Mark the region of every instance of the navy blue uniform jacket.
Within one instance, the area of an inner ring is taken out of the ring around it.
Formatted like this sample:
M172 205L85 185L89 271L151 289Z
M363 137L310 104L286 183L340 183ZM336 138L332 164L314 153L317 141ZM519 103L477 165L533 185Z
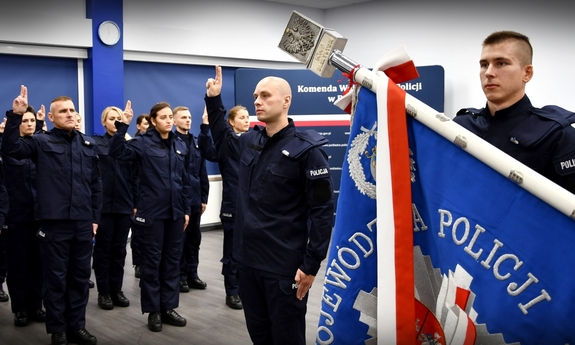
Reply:
M112 137L107 133L103 135L95 135L91 137L96 141L100 163L103 192L103 202L102 213L125 214L132 215L135 204L135 192L137 189L137 174L136 163L127 161L116 160L109 155L109 143Z
M460 110L453 120L501 150L557 184L575 194L575 129L570 124L575 122L575 113L566 110L556 106L546 106L540 109L533 107L528 97L524 96L520 101L505 109L497 111L492 117L488 108L477 109L469 108Z
M6 187L8 193L10 209L5 223L26 222L35 219L35 210L37 206L36 197L36 170L35 165L31 159L16 159L4 154L4 168ZM41 133L44 121L40 120L36 120L36 133ZM0 138L3 136L0 133Z
M45 220L90 220L94 223L99 223L102 204L102 190L96 145L93 139L75 130L69 131L54 128L50 131L20 138L19 129L22 120L22 116L7 111L7 121L2 144L2 153L17 159L31 158L36 166L36 185L38 206L36 215L36 219Z
M220 140L217 145L213 141L209 133L209 125L203 124L200 127L201 131L198 137L198 145L204 158L213 162L217 162L219 167L222 178L222 199L220 212L227 217L233 217L236 213L239 164L240 155L239 140L240 135L231 130L225 134L226 140ZM220 144L225 141L225 145Z
M163 140L158 132L152 128L128 141L124 137L128 128L127 124L116 121L117 132L110 141L109 156L120 160L135 161L139 162L139 185L137 211L135 220L143 224L151 224L154 219L178 219L189 213L191 209L191 188L186 170L188 151L186 143L171 132L168 140Z
M7 191L5 187L5 181L2 164L2 158L0 155L0 229L3 229L5 223L7 214L9 210L9 199Z
M294 276L298 268L307 274L317 275L321 261L325 258L330 240L334 217L333 186L327 156L321 147L327 140L317 134L297 132L290 118L289 125L271 137L267 136L265 128L258 126L238 138L240 152L238 198L235 229L238 236L234 236L234 255L240 263L249 267L287 276ZM222 141L219 148L228 144L235 145L230 134L231 129L224 118L226 111L219 96L205 98L211 131L215 142Z
M208 178L205 160L201 154L197 141L197 140L190 132L187 137L179 132L175 132L176 135L186 142L186 140L190 140L188 147L189 157L186 170L187 170L192 192L191 197L191 207L199 207L202 203L207 204L209 191L209 180Z

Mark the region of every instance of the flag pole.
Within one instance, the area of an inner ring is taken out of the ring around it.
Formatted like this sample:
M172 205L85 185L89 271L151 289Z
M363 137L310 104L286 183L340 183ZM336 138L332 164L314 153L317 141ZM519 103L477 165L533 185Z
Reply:
M407 113L423 124L453 143L498 172L570 218L575 220L575 195L531 169L453 121L447 116L435 110L411 95L407 94L405 100ZM311 41L311 47L303 55L299 52L288 51L282 43L289 34L285 33L280 42L279 48L298 59L315 73L323 77L331 77L336 68L349 75L350 79L375 92L381 78L374 72L343 55L342 51L347 40L333 30L324 28L294 11L290 24L294 16L307 19L314 33L315 41Z

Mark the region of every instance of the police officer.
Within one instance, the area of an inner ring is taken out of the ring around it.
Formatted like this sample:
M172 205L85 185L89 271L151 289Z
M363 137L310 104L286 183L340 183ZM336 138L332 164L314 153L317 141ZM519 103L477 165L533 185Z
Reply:
M97 150L94 140L75 130L75 116L76 112L73 101L69 97L61 96L52 101L48 117L54 124L54 130L20 139L18 129L28 105L27 89L22 85L19 96L14 100L12 110L7 112L7 122L2 145L2 152L16 159L31 158L39 172L36 179L38 207L36 218L41 220L41 229L37 232L44 275L44 304L46 308L46 331L52 334L52 344L80 343L85 344L96 344L96 338L85 329L85 315L89 294L88 282L91 271L90 266L92 247L92 241L98 226L102 201L101 179L99 174Z
M126 142L124 136L134 115L128 100L121 122L115 121L117 131L110 142L109 154L112 158L134 161L139 164L139 195L133 227L138 234L141 254L140 279L142 313L148 313L148 328L152 331L157 332L162 330L162 322L181 327L186 325L186 319L182 317L174 310L179 304L179 290L180 272L179 268L184 232L189 220L191 191L186 168L188 153L187 144L172 132L173 122L172 109L168 103L160 102L153 106L150 112L150 124L154 127Z
M480 78L483 91L487 99L486 108L479 109L469 108L460 110L453 120L542 175L575 194L575 129L570 124L575 122L575 113L556 106L546 106L540 109L533 107L525 92L526 85L533 77L532 55L533 50L528 38L524 35L513 31L502 31L493 33L484 40L480 61Z
M115 126L115 121L120 120L123 112L120 108L111 106L104 109L101 116L102 124L106 132L104 135L94 135L93 138L97 144L100 161L103 191L103 202L101 218L95 240L93 259L93 265L98 293L98 306L105 310L112 310L114 306L127 307L131 304L122 291L127 240L131 224L131 217L135 208L134 193L136 187L135 163L117 160L109 155L109 142L117 130Z
M187 144L189 155L187 170L191 188L191 203L190 220L185 232L185 236L180 265L180 292L188 292L189 288L200 289L205 289L207 284L199 278L198 274L199 256L199 252L201 240L200 221L201 216L205 210L207 205L209 189L209 182L206 167L205 160L202 156L198 147L197 138L189 131L192 123L191 114L188 107L182 106L178 106L173 109L174 120L174 124L176 128L175 134Z
M11 308L14 315L14 325L20 327L27 326L30 320L45 322L45 312L42 308L42 275L40 255L36 235L41 223L35 219L36 191L36 172L35 165L31 159L16 159L4 154L4 167L7 189L10 201L10 206L5 227L2 236L6 236L7 276L7 283L11 296ZM37 118L33 107L28 106L22 117L22 123L19 129L21 137L30 136L42 129L45 111L43 104Z
M234 246L240 266L239 276L240 296L242 300L248 331L253 344L305 344L305 317L308 292L327 252L332 230L334 206L332 181L326 154L320 147L328 141L314 131L298 132L292 120L288 118L288 110L291 103L291 89L286 80L275 77L267 77L258 82L254 92L256 117L267 126L255 126L254 130L242 135L239 139L241 152L239 168L239 177L235 241ZM208 80L205 100L214 142L222 141L221 146L226 145L229 138L229 126L224 119L225 111L221 98L222 76L221 67L216 66L216 78Z
M131 228L131 234L130 245L132 252L132 263L134 267L134 272L135 278L140 278L140 248L138 238L138 233L135 232L136 228ZM135 132L135 136L144 134L149 127L148 114L142 114L137 117L136 121L136 125L137 131ZM139 168L136 163L135 169L135 173L137 176ZM137 201L138 195L135 195L136 200L135 204L137 205Z
M233 309L242 309L243 305L239 296L239 285L237 277L238 269L238 263L233 255L234 229L237 199L238 177L239 161L240 157L239 136L249 130L249 114L246 108L240 105L236 105L229 110L227 121L231 129L227 135L229 138L226 146L216 148L209 132L209 123L206 109L204 108L203 122L200 127L201 131L198 137L198 144L202 154L206 159L218 163L222 179L222 199L220 211L220 218L223 229L223 241L222 272L226 296L225 301L226 305Z

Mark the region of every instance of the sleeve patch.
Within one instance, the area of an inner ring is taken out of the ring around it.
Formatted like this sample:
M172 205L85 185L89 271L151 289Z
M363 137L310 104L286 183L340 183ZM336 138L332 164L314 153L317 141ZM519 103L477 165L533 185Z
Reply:
M316 168L307 170L306 173L308 179L312 180L316 179L323 178L330 176L330 171L329 167L319 167L321 168Z
M568 175L571 174L575 174L575 157L558 160L555 161L555 169L558 174L562 176Z

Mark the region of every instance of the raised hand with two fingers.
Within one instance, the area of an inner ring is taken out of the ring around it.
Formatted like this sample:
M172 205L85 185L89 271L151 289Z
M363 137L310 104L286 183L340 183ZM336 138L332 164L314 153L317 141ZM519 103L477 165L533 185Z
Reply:
M207 88L206 95L209 97L214 97L220 94L221 93L222 81L222 71L221 66L216 65L215 67L216 73L215 79L213 78L209 78L206 83L206 90Z
M122 115L122 122L129 125L131 122L133 118L134 113L132 108L131 106L131 102L129 99L126 104L125 108Z
M45 121L45 107L42 103L40 110L37 112L36 117L37 120Z
M28 88L23 85L21 85L21 90L19 95L14 99L12 109L13 113L20 115L22 115L25 113L28 106L28 98L27 89Z

